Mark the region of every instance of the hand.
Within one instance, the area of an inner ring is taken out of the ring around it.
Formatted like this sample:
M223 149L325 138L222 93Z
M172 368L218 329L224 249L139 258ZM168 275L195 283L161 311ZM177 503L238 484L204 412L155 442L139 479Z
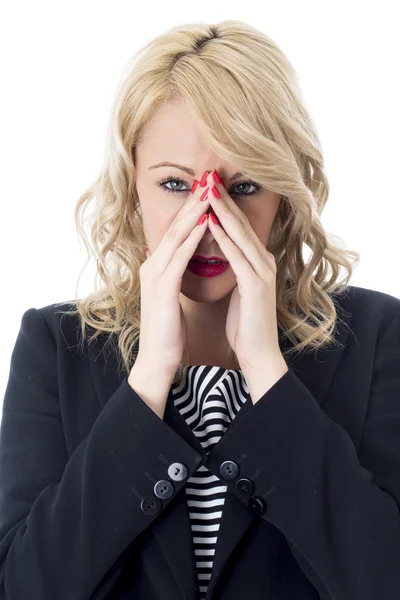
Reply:
M282 357L278 339L278 329L276 313L276 266L275 257L264 247L244 214L229 195L222 183L216 183L211 172L205 185L209 187L208 199L221 224L214 224L211 218L208 219L208 225L236 276L237 284L232 293L229 305L226 323L226 333L227 339L244 371L255 363L261 365L266 358ZM216 189L220 199L212 192Z
M164 372L175 374L181 360L187 341L187 332L185 320L179 297L183 276L188 264L204 234L207 230L207 219L198 227L199 218L209 209L209 200L199 201L204 191L199 185L176 215L154 252L146 251L147 260L140 266L141 319L139 353L136 360L141 359L141 364L153 364Z

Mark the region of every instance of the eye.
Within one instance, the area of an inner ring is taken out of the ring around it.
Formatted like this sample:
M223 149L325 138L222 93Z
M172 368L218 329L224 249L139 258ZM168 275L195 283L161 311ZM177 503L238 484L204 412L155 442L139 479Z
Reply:
M169 193L179 193L186 192L191 190L191 186L188 186L187 182L177 177L171 177L171 176L165 179L164 179L157 183L157 185ZM234 185L228 192L231 195L243 196L243 197L257 194L261 188L258 184L250 180L245 180ZM243 190L238 192L233 192L232 189L238 188L243 186L253 186L254 190L252 191L243 192ZM188 187L185 189L176 189L181 185L185 185ZM166 184L173 184L172 188L167 186ZM176 187L175 183L179 184Z
M249 186L253 186L254 190L252 191L248 191L247 193L243 193L239 192L236 194L243 196L247 196L252 195L258 193L261 189L259 185L254 182L253 182L249 180L241 182L240 182L233 187Z
M167 182L168 183L173 183L178 182L178 186L179 184L183 184L187 183L183 180L179 178L175 177L169 177L165 179L164 179L157 184L159 186L166 191L170 193L177 193L190 190L191 188L185 189L187 190L176 189L176 186L173 186L172 189L170 187L166 187Z

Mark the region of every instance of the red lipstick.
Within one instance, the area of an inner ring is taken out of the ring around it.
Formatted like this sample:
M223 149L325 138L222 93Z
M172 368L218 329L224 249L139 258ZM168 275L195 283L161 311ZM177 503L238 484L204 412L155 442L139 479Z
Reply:
M214 277L221 274L228 269L230 265L229 262L224 260L219 257L215 256L205 257L201 255L195 254L189 262L187 267L189 271L199 276L206 277ZM216 260L220 262L213 263L198 261L199 258L203 259L203 261Z

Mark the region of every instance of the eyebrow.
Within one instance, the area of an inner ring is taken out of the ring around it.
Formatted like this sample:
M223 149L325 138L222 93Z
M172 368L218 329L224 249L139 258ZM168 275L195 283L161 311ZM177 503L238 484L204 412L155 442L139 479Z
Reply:
M157 168L166 166L175 167L185 172L194 177L195 176L195 172L191 169L182 165L177 164L169 162L162 162L155 165L149 166L149 170ZM231 181L243 175L243 173L241 172L236 172L230 179Z

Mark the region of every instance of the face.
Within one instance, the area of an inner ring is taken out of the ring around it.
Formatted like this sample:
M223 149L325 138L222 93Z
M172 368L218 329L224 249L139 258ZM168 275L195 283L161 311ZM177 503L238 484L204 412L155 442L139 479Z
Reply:
M174 102L163 106L147 126L140 144L135 149L135 162L137 174L136 186L140 204L145 236L148 247L153 254L181 207L188 201L194 179L200 180L204 172L216 169L225 182L228 193L240 209L247 217L251 226L265 247L267 245L271 228L279 206L280 195L251 182L243 177L231 178L237 170L230 163L223 161L206 146L200 132L196 127L184 102ZM231 267L222 274L213 278L200 277L186 269L182 282L181 293L187 300L202 303L216 303L225 301L236 285L236 277ZM204 255L215 255L226 258L208 227L195 252ZM166 166L150 169L154 165L165 161L182 165L194 171L192 176L176 167Z

